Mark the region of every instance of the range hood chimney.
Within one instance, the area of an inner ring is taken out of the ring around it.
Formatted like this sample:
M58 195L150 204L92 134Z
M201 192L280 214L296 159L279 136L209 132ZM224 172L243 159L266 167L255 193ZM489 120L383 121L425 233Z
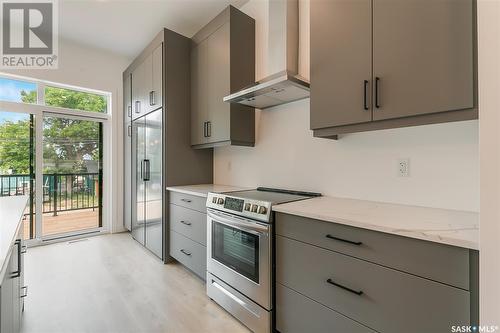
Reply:
M261 109L264 109L309 97L310 83L298 75L299 23L299 7L298 0L269 0L269 15L268 54L269 65L268 67L274 74L259 81L250 87L241 90L223 98L225 102L241 104Z

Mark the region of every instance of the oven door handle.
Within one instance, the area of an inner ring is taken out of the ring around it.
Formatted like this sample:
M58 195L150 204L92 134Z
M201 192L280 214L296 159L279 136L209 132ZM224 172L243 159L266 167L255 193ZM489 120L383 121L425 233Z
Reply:
M229 218L221 214L217 213L210 209L207 209L207 215L214 220L221 223L231 226L233 226L241 230L247 231L247 232L260 234L264 233L269 232L269 226L264 226L254 222L236 217Z

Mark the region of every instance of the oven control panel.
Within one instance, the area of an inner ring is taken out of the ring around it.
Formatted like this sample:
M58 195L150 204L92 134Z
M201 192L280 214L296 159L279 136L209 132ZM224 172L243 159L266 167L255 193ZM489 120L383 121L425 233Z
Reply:
M266 222L270 222L271 207L271 203L267 202L241 198L228 194L214 193L210 192L208 195L206 204L207 208L212 208L220 210L240 216L246 217Z

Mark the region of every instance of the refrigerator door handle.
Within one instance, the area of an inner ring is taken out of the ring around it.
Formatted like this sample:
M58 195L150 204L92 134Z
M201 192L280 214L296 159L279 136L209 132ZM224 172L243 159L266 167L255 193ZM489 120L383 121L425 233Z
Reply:
M144 181L149 181L150 179L150 161L149 159L145 159L144 162Z
M144 166L143 168L144 164L144 160L141 160L140 167L140 178L141 180L145 179L143 178Z

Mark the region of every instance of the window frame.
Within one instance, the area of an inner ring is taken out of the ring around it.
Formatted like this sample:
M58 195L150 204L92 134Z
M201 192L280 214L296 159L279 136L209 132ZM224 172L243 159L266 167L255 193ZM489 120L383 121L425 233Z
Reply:
M42 109L47 112L68 115L72 115L106 120L111 119L112 113L111 93L95 89L85 88L43 80L39 80L11 74L8 74L0 72L0 78L15 80L36 84L37 88L37 102L33 104L8 101L0 101L0 107L7 107L12 110L18 110L25 109L26 104L37 109ZM45 89L48 87L59 88L98 95L105 97L106 101L106 112L97 112L45 105Z
M79 232L72 232L51 236L43 236L41 234L36 234L35 238L25 241L27 246L35 246L55 242L86 237L94 233L98 234L111 232L113 228L112 221L113 201L112 197L113 191L112 169L113 165L112 157L115 152L113 148L113 135L112 112L113 108L112 101L112 93L98 90L63 84L0 72L0 77L8 79L18 80L37 84L37 103L33 104L28 103L5 101L0 100L0 110L11 112L26 114L31 114L35 116L35 151L39 152L43 151L43 121L39 121L46 115L64 117L83 120L92 120L103 123L103 130L102 161L103 165L102 216L102 227L87 230L83 233ZM49 106L45 105L45 86L57 87L96 94L102 95L106 97L107 107L107 113L94 112L60 107ZM43 173L42 169L43 163L43 154L35 154L35 177L41 180ZM41 230L42 217L42 212L41 205L37 205L35 210L36 222L35 230ZM36 182L35 193L42 193L43 191L41 182Z

